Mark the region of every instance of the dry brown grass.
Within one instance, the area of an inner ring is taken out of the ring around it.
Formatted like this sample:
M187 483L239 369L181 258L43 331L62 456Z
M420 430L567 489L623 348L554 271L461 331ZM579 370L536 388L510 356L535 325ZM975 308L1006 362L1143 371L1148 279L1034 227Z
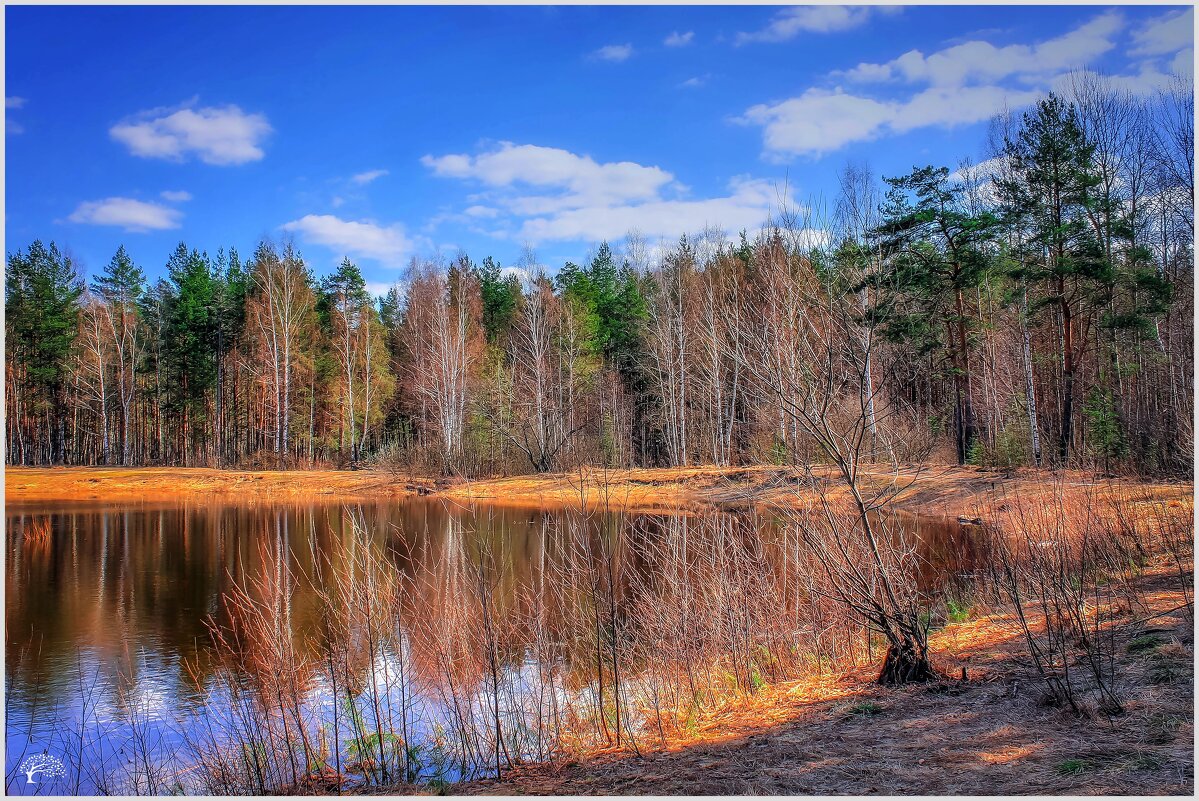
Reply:
M834 502L844 493L841 483L829 467L813 466L810 478L806 471L768 466L724 468L705 466L682 468L652 468L577 472L477 480L458 484L437 494L457 501L496 505L578 508L582 496L589 507L607 506L633 511L702 509L753 502L781 506L818 501L810 481L820 480L829 499ZM862 470L864 484L871 488L895 487L894 507L927 515L987 517L996 497L1019 495L1027 499L1052 497L1061 487L1090 487L1096 499L1117 498L1190 504L1193 493L1192 482L1146 482L1129 479L1099 479L1087 471L1000 470L955 466L903 466L896 472L882 465Z
M1077 794L1190 795L1194 787L1192 624L1178 608L1182 598L1167 566L1143 574L1144 595L1155 616L1151 624L1162 644L1146 650L1120 648L1119 668L1128 688L1125 714L1116 717L1081 719L1042 704L1042 683L1029 667L1011 622L994 615L947 626L933 636L939 667L948 677L967 669L969 681L948 680L937 685L887 689L874 683L871 670L815 678L768 687L748 702L709 712L689 737L675 737L664 747L640 758L619 752L603 752L551 765L525 767L509 773L503 782L479 781L454 788L465 794L962 794ZM1144 635L1144 621L1119 623L1122 647Z
M200 468L109 468L87 467L37 468L8 467L5 471L6 502L84 501L97 500L138 500L155 501L216 496L238 501L304 499L348 500L415 495L415 486L393 478L390 474L372 471L241 471Z
M78 500L159 500L216 495L232 500L320 498L342 500L408 496L420 492L464 504L550 508L604 507L629 511L704 510L753 502L785 506L817 500L804 471L766 466L726 468L704 467L615 470L585 469L573 472L460 481L407 479L385 471L242 471L201 468L6 468L5 489L8 502ZM1194 490L1191 482L1153 483L1122 479L1100 480L1085 471L996 470L953 466L904 466L895 474L882 466L863 470L864 482L876 486L895 483L895 507L930 515L989 517L996 497L1049 498L1061 487L1091 487L1095 498L1118 497L1140 502L1189 503ZM825 467L815 466L811 475L823 482L830 500L837 501L840 484Z

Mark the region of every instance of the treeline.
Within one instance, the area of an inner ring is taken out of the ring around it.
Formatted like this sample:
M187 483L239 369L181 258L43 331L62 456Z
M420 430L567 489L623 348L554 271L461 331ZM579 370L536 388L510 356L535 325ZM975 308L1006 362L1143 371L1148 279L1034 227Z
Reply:
M166 277L150 284L122 247L88 286L69 256L39 241L8 256L6 271L6 442L8 463L303 467L384 463L413 470L470 474L565 469L577 464L644 465L799 463L822 460L822 447L796 425L794 409L820 397L830 418L843 413L835 399L864 404L870 437L850 448L858 460L923 459L1006 465L1081 465L1144 473L1191 470L1193 399L1193 91L1184 82L1146 102L1123 94L1101 78L1079 76L1066 96L1052 95L1023 115L995 120L991 159L979 166L923 167L879 185L866 167L847 166L832 219L784 213L756 237L727 238L712 230L657 252L633 235L617 253L605 243L583 264L566 263L551 280L528 252L517 272L461 255L450 264L414 260L402 284L374 299L351 261L319 280L293 246L262 243L246 261L234 248L211 255L180 244L166 263ZM810 356L849 336L866 356L864 370L844 371Z

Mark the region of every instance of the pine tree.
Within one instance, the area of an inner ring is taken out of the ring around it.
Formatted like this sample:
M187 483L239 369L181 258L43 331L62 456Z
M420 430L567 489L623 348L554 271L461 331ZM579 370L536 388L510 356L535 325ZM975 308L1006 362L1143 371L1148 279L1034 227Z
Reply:
M1113 264L1107 259L1087 217L1096 203L1094 192L1100 181L1092 163L1094 147L1085 139L1074 107L1052 93L1024 116L1017 136L1005 138L1003 156L1008 160L1011 176L997 181L1005 217L1030 231L1030 245L1042 258L1028 259L1018 278L1031 284L1044 281L1048 293L1032 310L1053 309L1060 331L1061 400L1058 452L1061 463L1068 460L1073 446L1077 375L1082 359L1092 341L1092 329L1102 308L1107 304L1114 281Z
M992 261L989 247L999 221L992 213L971 214L963 201L964 188L951 182L948 169L929 166L915 169L906 176L886 179L890 186L881 224L874 232L884 253L883 270L871 279L876 289L874 315L892 341L915 346L921 354L944 351L954 386L956 445L959 464L965 464L979 434L972 396L971 365L972 335L978 321L966 308L966 297L982 286Z
M178 417L179 431L178 449L186 465L195 449L206 444L209 394L216 382L216 348L218 284L214 279L209 258L193 249L189 252L185 244L181 242L168 262L167 267L173 290L166 310L164 350L169 406Z
M46 461L57 463L66 459L66 381L70 371L69 360L78 326L79 300L84 290L72 260L60 252L52 241L48 248L36 240L24 254L20 251L9 255L6 266L6 360L20 367L16 391L22 395L21 413L13 423L21 428L21 417L31 418L34 429L31 442L20 441L19 448L24 463Z
M493 345L500 344L506 337L512 326L518 299L521 293L519 280L514 274L504 279L499 263L489 256L485 258L476 271L480 286L483 325L488 343Z

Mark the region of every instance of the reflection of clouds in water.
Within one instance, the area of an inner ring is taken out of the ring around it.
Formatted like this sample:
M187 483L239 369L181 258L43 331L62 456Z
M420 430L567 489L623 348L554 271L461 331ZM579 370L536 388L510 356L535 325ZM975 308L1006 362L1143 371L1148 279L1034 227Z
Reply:
M154 759L186 769L197 744L223 748L261 712L263 698L253 678L240 673L241 658L261 659L274 681L295 681L306 729L331 733L337 721L343 764L350 760L346 689L347 675L367 732L403 731L429 773L440 759L454 762L444 779L493 765L495 737L488 727L498 703L508 755L527 760L545 757L565 719L599 720L611 710L611 684L606 685L603 705L596 692L588 583L601 542L611 543L618 593L640 592L655 599L678 589L696 565L724 565L729 553L754 555L770 571L772 527L767 522L649 516L573 520L562 514L496 509L471 512L416 501L357 505L130 508L91 508L56 514L50 546L35 551L18 535L8 535L9 631L38 631L43 643L5 654L12 681L7 748L11 755L30 745L64 744L71 727L86 718L94 760L111 759L140 736L155 746ZM294 673L277 669L269 636L240 640L240 653L215 654L206 619L227 630L256 603L291 639ZM368 649L359 605L330 622L319 589L360 590L366 580L388 579L399 589L382 608ZM498 557L487 600L504 645L497 697L488 668L476 561L482 551ZM962 543L925 525L919 532L930 561L942 566L964 551ZM642 699L657 691L625 663L621 679L625 692ZM257 577L264 582L247 590L247 605L234 610L228 594ZM702 582L686 587L697 598L706 597ZM336 685L329 673L329 652L335 653ZM646 724L646 718L632 716L634 731ZM718 602L700 608L717 615ZM626 719L635 703L621 704ZM473 726L468 743L458 735Z

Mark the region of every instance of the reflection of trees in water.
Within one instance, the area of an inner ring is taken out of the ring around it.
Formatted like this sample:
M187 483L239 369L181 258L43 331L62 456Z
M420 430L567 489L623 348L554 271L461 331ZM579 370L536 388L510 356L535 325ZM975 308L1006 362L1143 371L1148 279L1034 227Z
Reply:
M548 755L566 736L611 742L652 736L729 692L745 692L812 666L858 660L864 645L861 627L825 596L792 516L780 519L750 511L703 515L640 515L449 508L434 501L352 505L183 506L10 513L7 543L8 667L19 687L33 687L40 676L49 702L68 688L60 676L80 649L94 654L117 698L132 697L144 672L176 676L175 699L198 707L217 692L232 708L247 700L264 718L251 721L252 710L229 723L262 750L276 733L290 747L267 772L276 780L295 781L312 764L326 763L339 773L351 762L380 779L409 776L420 758L394 744L436 743L460 768ZM971 569L973 542L959 526L920 523L920 585L931 589ZM22 533L40 527L50 530L41 540ZM350 752L329 743L357 743Z

